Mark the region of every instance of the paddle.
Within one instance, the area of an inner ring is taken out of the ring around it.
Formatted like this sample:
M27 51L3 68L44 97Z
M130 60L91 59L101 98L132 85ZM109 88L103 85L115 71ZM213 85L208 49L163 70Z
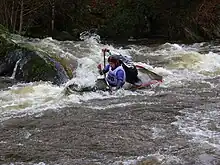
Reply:
M105 57L107 49L102 49L103 55L103 63L105 69L106 63L106 58ZM106 73L104 73L104 78L106 78Z
M107 48L103 48L105 49L102 49L103 55L103 63L105 69L106 63L106 52L110 52L109 51ZM106 80L106 73L104 73L104 81L105 83L109 89L109 90L111 94L111 89L112 91L111 87ZM97 81L101 81L103 80L99 80Z

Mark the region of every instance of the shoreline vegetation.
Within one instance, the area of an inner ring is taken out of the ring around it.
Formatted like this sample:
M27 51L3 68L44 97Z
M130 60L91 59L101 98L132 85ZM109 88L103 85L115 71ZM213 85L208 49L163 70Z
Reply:
M160 1L151 0L147 1L143 0L90 0L46 0L2 0L0 3L0 22L9 32L19 34L23 36L37 38L53 37L54 39L61 40L79 40L79 34L84 31L91 31L99 35L103 40L107 41L111 40L116 41L127 41L129 42L141 40L156 41L163 40L167 41L171 40L187 42L198 42L217 39L220 39L220 5L218 0L205 0L201 1L197 0L192 1L188 0L181 0L177 2L170 0L158 0Z

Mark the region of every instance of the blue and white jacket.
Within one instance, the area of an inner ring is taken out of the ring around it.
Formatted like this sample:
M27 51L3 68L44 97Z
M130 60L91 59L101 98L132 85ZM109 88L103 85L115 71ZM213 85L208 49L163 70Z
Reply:
M108 74L106 78L106 80L110 86L120 88L124 85L126 79L126 75L124 70L122 66L121 65L112 70L111 66L109 64L107 65L106 66L103 71L104 73L108 72Z

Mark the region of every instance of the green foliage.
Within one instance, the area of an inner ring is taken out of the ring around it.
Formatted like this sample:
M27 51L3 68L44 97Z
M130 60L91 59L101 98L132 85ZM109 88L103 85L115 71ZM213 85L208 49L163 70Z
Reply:
M51 36L62 39L62 37L58 37L64 30L77 39L78 39L79 33L93 28L97 28L102 38L112 38L117 39L122 38L126 39L132 36L136 38L164 36L168 39L201 38L202 37L209 39L212 38L219 37L219 31L220 9L218 0L203 1L199 0L181 0L177 1L169 0L106 0L53 0L32 0L34 1L26 0L24 6L24 10L22 22L20 22L20 13L15 11L20 11L21 7L17 1L8 1L6 6L1 0L0 5L1 10L0 21L13 32L18 31L20 25L22 25L22 31L24 35L42 38L46 36ZM16 2L16 10L12 12L13 2ZM4 27L0 26L0 31L6 31ZM54 30L52 30L52 23L54 20ZM54 8L54 18L52 14ZM7 14L7 18L3 16Z
M7 33L8 33L8 29L6 28L1 24L0 25L0 34Z
M2 25L0 23L0 49L1 47L0 52L0 56L5 56L10 49L11 51L11 49L16 47L17 46L14 42L10 40L10 34L6 28Z
M109 20L105 28L106 33L111 37L118 38L116 37L124 38L128 38L131 36L136 37L140 37L144 35L149 32L149 21L147 18L150 12L147 5L145 1L141 1L139 0L137 1L119 1L118 5L115 8L112 12L112 16Z

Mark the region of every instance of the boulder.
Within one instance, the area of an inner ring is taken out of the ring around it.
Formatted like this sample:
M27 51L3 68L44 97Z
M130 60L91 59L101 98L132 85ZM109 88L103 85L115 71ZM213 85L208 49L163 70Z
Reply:
M68 79L72 78L73 74L73 68L77 68L75 67L69 66L67 62L61 58L57 57L56 55L41 51L27 44L18 44L14 42L10 39L10 34L4 29L0 25L0 76L9 77L13 78L21 82L45 81L49 81L55 84L59 85L64 83L68 81ZM76 64L77 66L77 62L73 62Z

